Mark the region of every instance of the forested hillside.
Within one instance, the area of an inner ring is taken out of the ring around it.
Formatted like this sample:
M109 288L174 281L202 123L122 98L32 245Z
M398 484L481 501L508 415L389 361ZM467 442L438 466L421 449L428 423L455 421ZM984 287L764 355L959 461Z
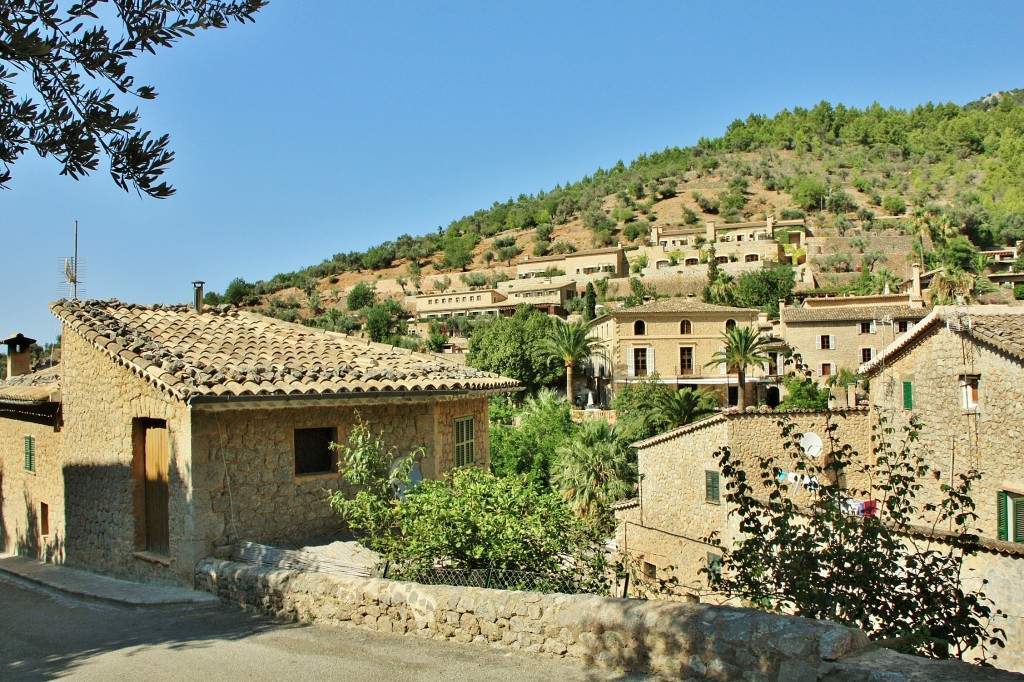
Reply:
M908 111L874 105L862 110L823 102L810 109L796 108L772 116L754 115L734 121L719 138L702 138L692 147L673 147L599 170L577 182L533 195L522 195L453 221L448 227L416 236L406 234L362 252L339 253L317 265L255 284L236 279L222 298L213 293L210 301L257 302L273 315L343 329L340 314L352 285L359 281L376 282L376 291L385 295L459 287L456 276L467 286L509 277L502 269L529 255L546 255L617 243L643 243L654 225L669 227L712 220L722 223L749 219L806 217L815 233L850 237L886 231L925 232L942 241L943 249L925 249L929 267L945 259L947 251L966 264L976 249L1015 243L1024 233L1024 90L997 93L967 105L925 104ZM841 257L829 267L844 268Z

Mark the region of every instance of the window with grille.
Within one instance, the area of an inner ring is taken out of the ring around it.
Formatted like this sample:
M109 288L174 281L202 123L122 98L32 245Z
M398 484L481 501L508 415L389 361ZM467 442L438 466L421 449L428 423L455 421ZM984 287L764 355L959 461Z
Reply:
M718 471L706 470L705 474L706 476L705 482L706 492L706 501L716 503L720 502L720 475Z
M455 433L455 463L457 467L467 466L474 463L474 417L464 417L454 421Z
M35 437L31 436L24 436L25 467L26 471L35 472L36 468L36 454Z
M998 539L1004 541L1020 542L1024 543L1024 495L1002 491L998 491L997 499Z

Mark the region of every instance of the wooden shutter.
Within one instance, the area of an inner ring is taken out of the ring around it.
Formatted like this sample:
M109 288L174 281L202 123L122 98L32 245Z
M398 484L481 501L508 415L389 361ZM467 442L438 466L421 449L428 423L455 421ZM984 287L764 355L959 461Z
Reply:
M627 376L631 377L635 375L634 359L634 355L635 349L631 347L627 351Z
M705 472L706 474L706 501L718 502L720 497L719 482L719 472L710 470Z
M999 540L1007 541L1008 537L1008 520L1007 507L1008 497L1006 493L1002 491L997 491L997 523L998 531L997 536Z
M913 409L913 395L912 382L908 381L903 381L903 405L904 409Z
M34 472L36 467L35 460L35 438L32 436L24 436L25 468L27 471Z
M1013 541L1024 543L1024 497L1017 497L1012 500L1014 512L1013 535Z
M833 335L829 335L829 349L835 349L836 347L835 336Z
M169 555L169 521L168 517L169 501L169 441L166 426L161 425L148 425L145 430L145 475L146 549L160 555Z
M647 374L650 375L656 372L654 361L655 357L654 352L654 348L652 347L647 349L646 353L647 355Z
M821 351L822 347L822 340L823 336L817 334L816 339L816 349Z

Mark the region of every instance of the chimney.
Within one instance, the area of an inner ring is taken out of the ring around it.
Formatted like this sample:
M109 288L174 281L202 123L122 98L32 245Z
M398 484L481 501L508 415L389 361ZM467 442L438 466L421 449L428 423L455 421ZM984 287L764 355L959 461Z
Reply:
M2 341L7 347L7 378L28 374L31 370L30 349L35 340L18 333Z
M921 266L917 263L912 263L912 269L910 299L911 303L919 303L923 302L921 275Z
M204 293L204 281L193 281L192 284L194 288L194 309L200 313L202 312Z

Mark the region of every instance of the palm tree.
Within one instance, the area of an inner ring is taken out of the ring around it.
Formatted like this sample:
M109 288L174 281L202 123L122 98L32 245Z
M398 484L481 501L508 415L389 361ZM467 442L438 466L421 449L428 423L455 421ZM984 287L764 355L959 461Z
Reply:
M702 389L683 388L682 390L667 390L658 394L656 398L653 412L655 417L664 423L665 427L669 429L687 425L707 415L715 412L717 404L713 397Z
M625 498L631 493L636 474L635 460L631 461L627 448L620 440L614 428L603 421L584 422L572 438L556 449L556 462L552 477L552 485L581 517L607 521L608 507L614 502Z
M765 348L770 339L761 336L759 331L752 327L743 327L737 326L727 330L723 334L724 347L713 355L711 361L706 363L705 367L724 365L728 370L737 372L739 386L738 407L743 410L745 404L746 371L749 366L762 364L768 362L769 358L765 352Z
M548 362L559 361L563 363L566 369L566 397L572 402L572 390L573 376L575 368L585 363L593 356L603 354L600 345L601 341L596 337L589 335L589 330L586 324L578 322L569 323L557 322L551 330L551 335L541 340L540 345L541 351L547 355Z

